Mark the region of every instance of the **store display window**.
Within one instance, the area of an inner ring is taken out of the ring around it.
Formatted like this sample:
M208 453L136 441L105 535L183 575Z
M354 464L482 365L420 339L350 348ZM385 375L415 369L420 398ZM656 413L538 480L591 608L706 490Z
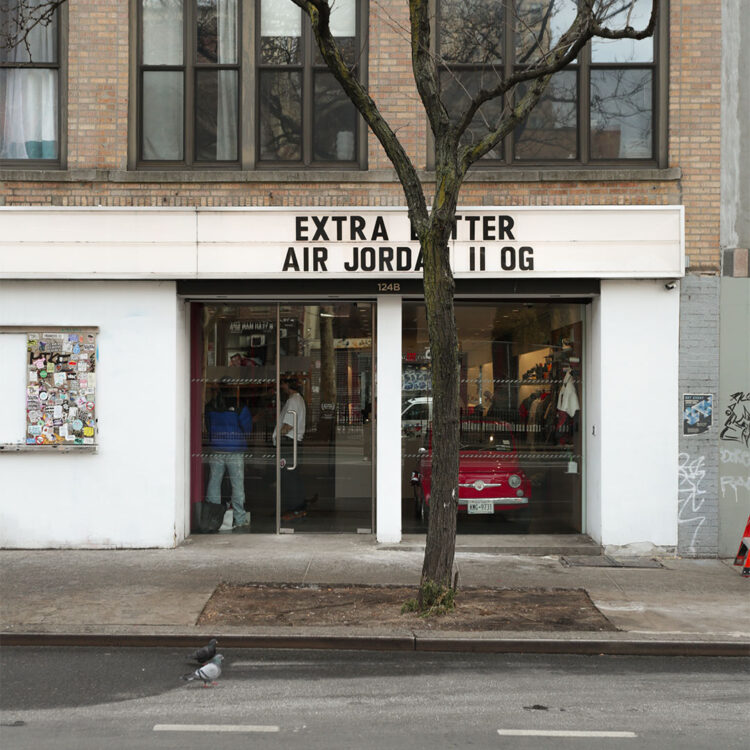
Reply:
M581 411L583 400L583 305L575 303L519 302L457 302L455 308L460 354L460 436L458 533L578 533L582 531L582 482L583 450ZM432 401L430 353L424 303L405 301L403 311L402 364L402 526L404 533L426 532L431 486Z
M194 533L352 532L373 529L372 400L372 304L360 302L334 303L192 304L191 469L191 526Z

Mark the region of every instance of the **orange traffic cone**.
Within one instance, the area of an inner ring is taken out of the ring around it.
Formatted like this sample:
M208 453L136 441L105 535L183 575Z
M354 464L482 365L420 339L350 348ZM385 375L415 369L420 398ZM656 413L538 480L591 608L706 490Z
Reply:
M742 576L746 577L750 577L750 517L749 515L747 524L745 528L735 560L733 565L743 565Z

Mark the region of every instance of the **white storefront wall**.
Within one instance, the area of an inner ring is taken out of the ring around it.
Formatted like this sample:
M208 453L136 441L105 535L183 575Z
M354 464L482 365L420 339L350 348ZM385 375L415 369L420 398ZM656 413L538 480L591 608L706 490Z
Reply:
M0 546L9 547L171 547L188 534L189 380L186 302L177 297L175 279L214 278L360 277L386 280L419 276L419 269L397 270L380 269L347 271L363 248L394 247L393 266L399 247L419 248L409 237L404 209L205 210L201 209L0 209L0 326L98 326L97 402L98 446L95 454L0 450ZM585 518L587 532L603 545L645 542L672 547L677 541L678 336L679 292L671 282L683 276L682 209L675 206L652 208L505 209L501 208L461 209L478 217L473 237L462 224L450 249L456 277L600 278L601 290L587 312ZM396 543L401 537L400 449L401 295L372 293L377 301L377 540ZM377 241L338 241L329 228L348 227L349 215L363 216L369 231L384 216ZM6 363L0 363L0 383L13 382ZM4 392L5 409L24 397ZM313 267L313 247L324 247L317 267ZM481 269L479 246L484 246L486 267ZM478 230L489 216L484 238ZM310 247L306 271L304 247ZM272 248L266 237L278 237ZM526 267L519 263L523 247ZM290 247L299 269L290 260Z
M4 450L0 456L0 546L23 548L70 547L170 547L185 536L187 500L187 467L186 438L189 428L186 378L177 375L188 372L184 312L184 304L178 304L174 281L14 281L0 280L0 324L39 328L55 325L98 326L97 391L98 446L96 452L41 452ZM3 440L10 443L15 411L21 409L20 438L24 393L3 392ZM4 371L19 369L23 388L24 360L9 362L6 358L0 365Z
M650 280L602 280L599 298L593 301L589 328L586 415L586 484L587 532L603 545L623 545L641 542L670 547L677 544L677 471L679 411L678 400L679 285Z

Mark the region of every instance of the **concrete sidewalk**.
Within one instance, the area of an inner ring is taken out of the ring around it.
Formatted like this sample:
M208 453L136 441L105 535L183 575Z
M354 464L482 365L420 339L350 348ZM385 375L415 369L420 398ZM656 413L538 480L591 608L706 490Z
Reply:
M0 624L3 644L29 643L124 644L128 643L193 644L211 632L194 624L218 583L418 584L425 537L405 537L400 545L378 545L370 535L220 535L194 536L174 550L0 550ZM583 536L478 537L458 538L456 560L462 586L566 588L583 588L619 632L605 633L488 632L472 633L346 628L223 628L218 635L226 646L322 647L613 653L718 653L750 655L750 583L730 561L681 559L670 556L602 556L599 548Z

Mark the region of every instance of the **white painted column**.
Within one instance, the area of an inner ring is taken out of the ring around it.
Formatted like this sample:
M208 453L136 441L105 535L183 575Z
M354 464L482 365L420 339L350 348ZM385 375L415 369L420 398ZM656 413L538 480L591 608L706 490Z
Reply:
M589 534L604 545L622 545L646 541L661 546L674 546L677 542L677 467L679 416L678 396L679 286L666 290L664 280L604 280L601 284L601 293L592 310L590 386L586 421L588 457L587 514Z
M376 539L382 543L397 543L401 541L401 360L402 334L402 299L398 296L378 296L377 301L377 322L376 379L375 383L376 403L375 417L377 470L376 475Z

